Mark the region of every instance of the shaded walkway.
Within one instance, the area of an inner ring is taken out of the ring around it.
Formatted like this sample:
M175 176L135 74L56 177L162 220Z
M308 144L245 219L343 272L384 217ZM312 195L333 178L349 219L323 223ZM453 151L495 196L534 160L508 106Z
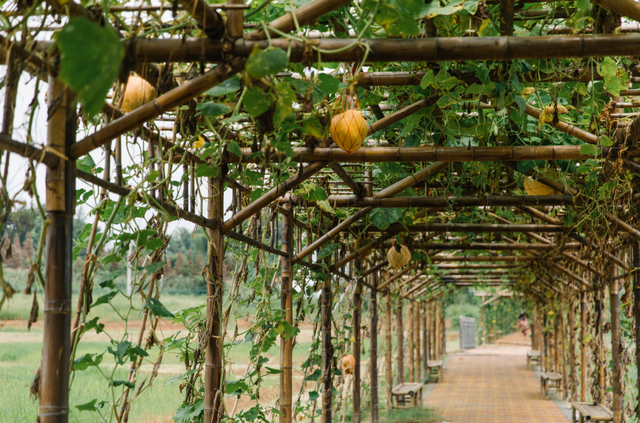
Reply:
M436 385L426 398L425 405L432 409L446 421L453 423L508 423L519 422L564 423L569 421L553 401L543 399L540 389L540 384L533 371L526 368L526 351L531 347L516 345L523 342L522 334L516 333L503 338L501 345L493 345L451 355L445 370L444 383Z

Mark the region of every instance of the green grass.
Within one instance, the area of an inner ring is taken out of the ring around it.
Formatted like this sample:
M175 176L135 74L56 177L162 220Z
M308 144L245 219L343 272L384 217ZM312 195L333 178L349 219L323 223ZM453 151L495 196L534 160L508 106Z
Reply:
M35 421L38 411L38 403L29 394L29 389L38 365L28 365L0 365L0 378L3 382L3 399L0 403L0 421L7 423ZM137 399L132 407L129 422L141 422L157 416L172 416L179 405L183 397L180 393L178 384L163 385L169 380L170 376L161 375L155 380L152 389L144 393ZM89 369L77 373L70 392L70 415L69 422L73 423L90 422L102 422L101 417L94 412L85 411L81 412L76 409L77 405L84 404L96 398L100 400L110 400L108 382L95 370ZM128 370L124 369L116 375L121 379L125 379Z
M418 423L437 422L441 420L440 418L427 408L423 408L415 407L417 408L403 409L396 409L389 411L391 412L380 413L380 423Z

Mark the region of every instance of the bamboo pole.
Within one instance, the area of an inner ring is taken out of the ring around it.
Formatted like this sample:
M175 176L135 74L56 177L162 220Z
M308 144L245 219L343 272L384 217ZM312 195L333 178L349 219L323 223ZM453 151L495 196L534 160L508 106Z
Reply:
M341 39L335 38L314 40L314 47L321 50L316 59L326 62L351 62L365 60L372 62L440 62L444 61L499 60L608 57L640 54L640 34L613 35L609 34L587 36L580 35L528 37L524 36L510 37L456 37L400 39L361 39L359 44L348 38ZM203 56L207 62L220 62L223 58L223 41L195 38L184 40L146 39L125 43L125 48L131 49L137 61L144 62L198 62ZM262 49L269 47L261 29L233 43L229 55L247 58L256 46ZM269 42L275 47L290 51L290 62L299 63L305 59L305 42L283 39L273 39ZM270 23L271 27L282 19L288 19L290 25L285 29L282 24L279 29L284 33L294 29L290 14ZM296 10L299 21L303 7ZM333 2L342 5L349 2L337 0ZM323 14L334 9L327 7ZM261 37L262 41L254 40Z
M370 419L371 423L378 423L379 412L378 407L379 398L378 394L378 314L377 289L378 273L374 272L370 277L372 288L370 291L370 301L369 305L370 315L370 322L369 326L370 338L370 353L369 364L370 378L371 400L371 415Z
M377 287L378 291L382 291L394 281L406 274L408 272L415 268L415 263L410 266L409 266L397 273L393 276L389 278L379 286Z
M319 162L306 166L297 173L264 194L249 205L232 216L223 223L223 234L242 224L242 223L265 207L277 198L300 185L304 181L308 179L325 167L326 162Z
M333 383L332 372L333 348L331 338L331 326L332 304L333 300L332 296L330 275L328 275L323 282L322 291L322 354L322 410L321 423L332 423L332 395Z
M368 126L368 135L372 135L378 131L400 121L401 120L426 108L436 103L440 97L439 95L433 95L417 101L406 107L388 115L381 119L380 119Z
M444 169L448 164L442 162L435 163L384 189L373 196L379 198L389 197L399 193L408 188L426 179ZM333 228L306 248L299 252L293 260L294 264L308 255L360 219L365 217L374 207L367 207L353 214L342 222Z
M422 369L421 344L421 322L420 303L414 300L413 304L415 315L415 345L416 355L415 378L415 382L421 382L422 378L422 374L421 367Z
M620 423L623 421L624 397L622 383L622 373L623 369L622 360L621 330L620 313L619 281L615 280L611 280L609 284L611 323L611 347L612 353L611 372L613 392L613 401L612 405L613 419L613 423Z
M402 298L398 298L397 314L397 318L398 356L397 362L398 364L398 383L400 384L404 383L404 336L403 319L403 315Z
M587 301L586 292L581 289L580 296L580 317L581 321L580 325L581 329L580 338L581 358L580 363L580 383L581 389L580 402L587 402L587 346L586 340L587 334L587 314L586 316Z
M608 9L609 9L623 16L628 17L637 21L640 21L640 4L632 0L597 0L597 3Z
M46 204L47 217L50 222L46 237L46 248L45 299L43 341L39 398L39 421L43 423L63 423L68 421L70 345L71 304L73 229L73 219L75 200L75 181L74 177L75 161L67 160L54 167L47 167ZM64 155L75 142L77 115L75 105L75 94L68 90L56 77L49 77L48 107L50 111L47 134L47 148Z
M428 250L478 250L501 251L510 251L521 250L528 251L553 250L556 248L556 244L530 244L518 243L514 244L496 243L423 243L418 242L411 244L413 247ZM581 244L577 243L567 243L563 244L563 248L576 248Z
M309 162L320 161L346 163L352 163L411 162L460 162L475 161L479 162L545 160L577 160L593 158L618 158L620 147L599 147L597 155L587 155L580 152L580 146L532 146L498 147L457 147L423 146L421 147L362 147L356 151L348 153L338 148L327 147L311 149L307 147L293 148L291 159L297 162ZM242 148L242 158L233 154L223 157L223 161L229 163L257 163L266 157L272 161L278 161L286 158L285 153L258 150L264 154L259 157L249 148ZM91 147L88 151L96 147Z
M219 39L224 34L225 24L219 13L204 0L177 0L183 7L198 23L199 27L203 29L204 33L209 37L213 39Z
M438 269L494 269L517 268L523 268L523 266L517 263L508 263L506 264L442 264L432 267Z
M240 7L244 7L248 8L252 5L244 5L244 0L228 0L226 7L234 7L226 12L227 18L226 26L227 28L227 34L230 38L235 39L243 37L244 32L243 27L244 12Z
M557 123L549 122L549 124L555 128L584 142L592 144L598 144L601 138L596 135L570 124L566 123L562 121L558 121ZM528 105L526 105L525 113L539 120L541 113L542 112L538 110Z
M7 58L6 56L5 87L5 96L4 101L2 126L1 134L10 138L13 133L13 127L15 115L15 111L19 82L19 80L22 73L23 64L14 57L17 55L10 51Z
M327 200L332 207L365 207L388 208L408 207L445 208L480 207L499 206L554 206L573 205L573 197L566 195L532 196L499 196L487 195L479 197L472 196L460 197L451 196L443 197L424 196L379 198L341 195L330 195ZM295 204L303 204L304 200L296 197ZM307 201L307 205L317 207L317 203Z
M445 256L444 257L432 256L430 258L432 262L501 262L528 262L540 260L540 258L533 256L501 256Z
M576 349L575 340L576 336L575 315L575 301L569 301L569 304L567 316L569 331L568 363L571 386L571 392L569 392L568 386L564 385L567 392L566 398L573 401L577 392L575 382L577 382L576 373L575 351Z
M361 325L362 303L361 293L362 291L362 287L360 282L356 281L354 295L353 299L354 307L352 320L354 344L353 345L353 355L355 360L354 369L353 387L352 391L353 423L360 423L361 419L361 339ZM361 259L357 259L355 265L357 269L361 269Z
M432 232L459 232L482 233L502 233L529 232L552 233L560 233L564 231L564 226L558 225L528 224L484 224L462 223L424 223L420 224L407 225L397 224L392 224L384 231L372 225L367 227L357 225L355 228L365 230L368 232Z
M354 181L351 177L339 163L329 163L328 165L335 173L353 192L356 198L365 194L365 190L362 184Z
M348 255L341 260L337 262L328 269L331 271L335 271L346 265L348 263L356 259L356 258L364 256L368 252L375 248L381 244L385 241L393 237L393 234L386 234L381 237L369 243Z
M408 301L409 331L409 337L408 341L409 351L409 381L412 383L416 382L415 371L415 356L414 352L415 342L415 332L414 307L414 303L410 297Z
M207 278L207 296L206 347L205 368L204 421L216 423L222 419L223 407L222 401L224 393L222 389L223 379L222 355L221 318L222 297L224 288L223 277L224 247L224 237L220 227L209 229L210 244L209 249L209 270ZM224 214L223 205L224 201L223 194L223 176L219 175L215 178L209 178L209 188L208 214L210 220L220 220Z
M423 328L422 339L423 356L422 367L422 379L420 380L426 381L428 378L428 362L429 358L428 345L428 313L425 301L421 301L420 305L422 309L422 330Z
M640 396L640 272L635 272L633 276L634 304L635 335L636 350L635 351L636 377L636 389ZM640 268L640 242L636 241L633 245L633 264L635 268ZM635 410L637 419L640 421L640 406Z
M392 346L391 323L391 300L390 291L386 289L385 294L385 371L386 393L387 410L390 411L392 406L392 397L391 392L393 387L392 370Z
M293 223L291 217L291 213L282 213L283 226L282 237L282 249L286 256L280 258L281 266L281 288L280 292L281 300L281 309L285 311L285 320L293 327L293 306L292 302L293 292L292 282L293 278L293 266L291 263L291 259L293 251ZM282 372L280 376L280 410L281 414L279 418L280 423L291 423L293 414L292 406L293 400L292 375L293 369L292 358L293 342L293 338L286 339L281 336L280 345L280 369ZM283 206L286 211L290 211L291 206L286 204Z

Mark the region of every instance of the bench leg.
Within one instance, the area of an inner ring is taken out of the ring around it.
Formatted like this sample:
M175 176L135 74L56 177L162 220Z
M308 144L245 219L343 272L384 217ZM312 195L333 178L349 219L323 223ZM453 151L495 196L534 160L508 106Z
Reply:
M442 365L439 369L438 376L438 380L440 384L443 380L443 370Z
M576 423L575 409L572 406L571 411L571 423Z

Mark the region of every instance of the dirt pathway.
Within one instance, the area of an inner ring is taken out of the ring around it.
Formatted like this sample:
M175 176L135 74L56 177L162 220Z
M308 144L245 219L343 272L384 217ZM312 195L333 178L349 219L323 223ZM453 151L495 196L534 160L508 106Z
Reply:
M432 409L446 421L452 423L511 423L515 422L564 423L569 422L560 409L553 401L544 399L540 391L540 384L533 371L526 368L526 352L530 347L522 344L526 344L525 338L519 332L501 339L499 344L470 350L464 353L452 354L445 369L444 382L436 385L426 398L424 404Z

